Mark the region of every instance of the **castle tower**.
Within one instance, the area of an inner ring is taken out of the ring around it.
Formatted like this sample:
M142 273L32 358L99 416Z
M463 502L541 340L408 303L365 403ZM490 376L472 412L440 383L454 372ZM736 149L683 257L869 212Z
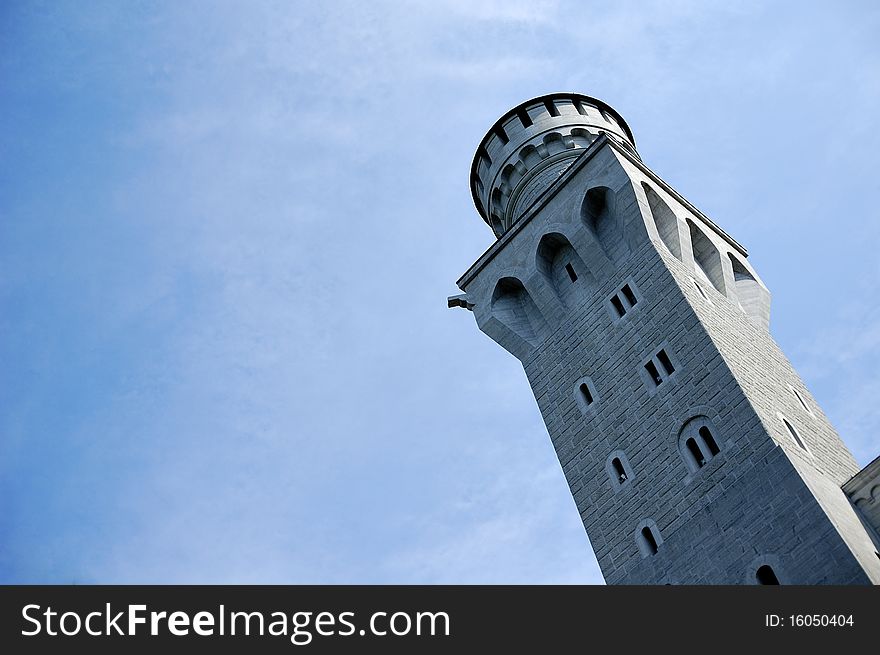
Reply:
M879 503L877 463L862 471L769 333L770 294L737 242L642 163L626 120L602 101L578 94L558 93L529 100L504 114L481 141L471 168L470 185L476 207L498 239L457 282L464 294L449 298L449 305L471 309L481 330L521 361L606 581L611 584L880 584L876 511L861 511L847 494Z

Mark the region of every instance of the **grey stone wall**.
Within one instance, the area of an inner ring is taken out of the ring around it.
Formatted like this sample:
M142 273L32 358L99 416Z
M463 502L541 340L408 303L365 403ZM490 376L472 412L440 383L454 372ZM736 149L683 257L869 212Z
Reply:
M862 470L845 483L842 488L855 508L873 541L876 548L880 549L880 457L877 457Z
M770 562L783 583L880 583L880 567L872 543L839 486L858 470L852 457L767 331L770 295L748 263L744 249L618 145L601 135L460 280L481 330L521 360L605 578L610 583L753 583L756 567ZM710 427L721 451L697 471L688 466L678 433L694 416ZM655 387L644 367L663 348L676 369ZM631 473L623 485L609 475L609 455L622 450ZM610 300L627 283L638 300L621 318ZM649 523L660 532L656 554L639 547L639 530ZM566 279L554 259L574 250L576 280ZM664 214L662 239L650 208L660 199L676 218ZM578 385L587 376L594 399L588 407L578 396ZM806 450L797 445L781 416L794 426ZM692 238L700 241L695 262ZM655 192L649 203L644 184ZM805 410L792 389L808 404Z

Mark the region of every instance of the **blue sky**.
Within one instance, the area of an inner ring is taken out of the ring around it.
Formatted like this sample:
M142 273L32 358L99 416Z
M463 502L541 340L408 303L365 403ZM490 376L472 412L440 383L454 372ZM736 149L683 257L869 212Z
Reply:
M456 279L493 240L472 206L467 185L470 158L485 130L509 107L538 94L567 89L603 98L626 116L645 162L750 249L751 260L774 295L772 331L862 465L880 452L880 313L878 192L880 91L880 9L875 3L537 2L450 2L206 3L4 3L0 13L0 558L1 582L156 583L590 583L602 580L519 362L478 331L470 314L445 308Z

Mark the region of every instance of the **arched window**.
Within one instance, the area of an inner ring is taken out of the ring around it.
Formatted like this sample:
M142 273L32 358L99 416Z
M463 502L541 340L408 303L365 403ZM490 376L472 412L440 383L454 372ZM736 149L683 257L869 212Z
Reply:
M692 472L697 472L705 466L722 451L716 438L717 430L709 418L705 416L697 416L686 422L679 433L679 451L688 468Z
M631 467L623 451L617 450L610 454L606 462L606 472L615 491L619 490L625 485L631 482L634 477Z
M599 400L595 386L589 377L584 377L577 381L575 385L574 397L579 409L584 415L591 411L593 405Z
M677 216L666 203L648 184L643 182L642 186L649 203L649 208L658 233L663 243L672 254L681 261L682 257Z
M500 279L494 291L491 303L492 315L527 342L534 344L544 322L541 313L520 280L510 277Z
M615 193L606 187L596 187L589 190L585 195L581 210L581 218L599 243L608 258L615 262L619 262L629 256L629 246L625 238L622 222L615 212Z
M691 220L687 220L690 233L696 274L710 284L723 295L725 294L725 287L721 259L718 251L708 236Z
M704 466L706 462L705 458L702 452L693 437L686 439L686 444L689 452L699 467Z
M781 585L773 569L770 565L765 564L758 568L755 575L757 583L760 585Z
M742 261L729 252L728 257L731 263L737 299L744 312L756 322L765 327L769 326L770 314L770 300L769 293L755 278Z
M583 382L579 387L580 392L582 397L587 405L593 404L594 400L592 395L587 384Z
M627 480L627 476L623 466L619 458L614 458L612 461L612 466L619 482L622 483Z
M657 554L659 547L662 543L662 538L654 521L650 519L645 519L639 525L636 532L636 540L641 556L644 558Z
M570 307L576 304L579 299L589 297L595 287L595 280L586 264L565 236L559 233L548 233L541 238L536 253L536 266L550 284L563 304Z
M720 450L711 433L708 427L704 425L699 428L698 433L703 439L704 442L707 446L711 455L714 456L719 454Z

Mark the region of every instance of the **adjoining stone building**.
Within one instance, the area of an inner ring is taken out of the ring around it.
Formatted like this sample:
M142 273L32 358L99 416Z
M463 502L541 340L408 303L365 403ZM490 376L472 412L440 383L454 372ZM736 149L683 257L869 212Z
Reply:
M747 259L747 250L642 163L626 120L606 103L581 94L560 93L534 98L505 113L485 135L472 162L470 185L475 205L498 239L456 283L465 294L449 298L449 305L471 309L481 330L521 361L604 576L609 584L880 584L880 459L860 471L854 459L768 331L771 295Z

